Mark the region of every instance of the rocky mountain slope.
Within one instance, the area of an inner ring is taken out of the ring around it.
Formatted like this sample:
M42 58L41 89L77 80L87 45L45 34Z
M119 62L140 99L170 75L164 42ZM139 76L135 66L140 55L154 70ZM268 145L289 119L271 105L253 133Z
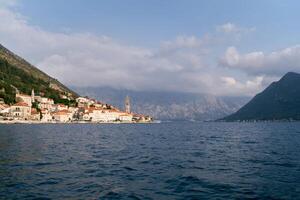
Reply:
M252 120L300 120L300 74L291 72L290 72L285 75L278 81L273 83L262 92L258 94L248 103L235 113L224 118L223 120L228 121L247 120L251 121Z
M168 120L198 120L202 121L207 120L213 120L227 115L234 112L246 103L250 99L247 97L218 97L207 94L184 93L178 92L161 92L121 90L105 87L100 87L96 88L90 87L86 88L73 87L73 90L85 96L93 97L104 102L108 102L120 108L124 108L124 100L127 94L131 97L132 110L137 113L148 114L157 119Z

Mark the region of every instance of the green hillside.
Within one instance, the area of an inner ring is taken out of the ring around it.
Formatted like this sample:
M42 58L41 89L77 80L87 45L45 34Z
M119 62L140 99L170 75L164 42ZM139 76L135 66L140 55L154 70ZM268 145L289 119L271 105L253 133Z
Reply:
M42 96L52 98L57 103L71 104L74 101L70 101L61 98L62 94L70 97L70 99L73 99L77 97L77 94L72 91L56 80L50 77L46 74L30 64L28 62L14 54L5 48L0 44L0 98L4 99L5 103L11 104L15 102L15 97L16 89L22 93L30 95L33 88L36 94L40 94Z

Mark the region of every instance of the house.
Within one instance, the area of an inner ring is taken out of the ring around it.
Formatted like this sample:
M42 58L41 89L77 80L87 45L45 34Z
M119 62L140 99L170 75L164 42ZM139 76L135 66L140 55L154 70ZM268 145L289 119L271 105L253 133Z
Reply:
M40 103L50 104L54 104L54 100L49 98L38 96L36 96L34 97L35 101L36 101Z
M0 116L8 117L10 114L10 106L6 104L2 103L0 105Z
M119 120L125 122L132 122L133 120L133 115L131 114L125 113L121 113L119 116Z
M96 100L92 99L87 98L89 97L78 97L76 100L76 101L78 105L78 107L89 107L95 104L96 102Z
M52 99L39 96L35 96L34 98L37 103L38 101L38 106L41 110L44 109L53 110L54 102L54 100Z
M74 115L78 113L78 108L76 107L72 107L72 106L68 108L68 111L72 113Z
M86 121L99 122L112 122L121 120L126 121L132 121L132 118L133 116L129 114L118 111L120 110L115 109L111 110L112 109L104 109L96 107L91 107L89 108L85 108L83 113L82 115L82 119Z
M91 120L91 121L96 122L103 122L107 121L106 119L105 112L104 110L100 108L93 107L89 109L88 113Z
M153 120L152 117L139 114L134 114L133 116L133 120L139 122L151 122Z
M41 112L42 116L41 121L44 122L50 122L54 119L52 119L52 116L49 111L50 110L44 109L42 109Z
M28 95L24 94L18 94L17 92L15 99L16 97L16 102L24 102L30 107L32 107L32 97Z
M105 117L106 115L106 121L109 122L118 121L120 117L120 112L116 110L106 110L105 114L106 113Z
M55 104L54 106L54 110L57 111L68 110L68 106L63 104Z
M73 116L71 112L67 110L62 110L52 113L52 116L53 120L54 120L58 122L70 122L72 120Z
M31 112L31 105L30 107L27 103L23 102L18 102L20 103L17 103L11 106L10 113L11 111L11 116L17 119L28 120L30 118Z

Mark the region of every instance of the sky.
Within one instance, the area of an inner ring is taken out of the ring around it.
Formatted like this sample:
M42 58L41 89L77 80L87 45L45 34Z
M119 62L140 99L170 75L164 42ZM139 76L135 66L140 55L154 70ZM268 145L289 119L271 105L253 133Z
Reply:
M0 43L47 73L69 86L87 86L100 87L107 86L120 89L192 92L199 93L208 93L225 96L252 96L261 91L272 82L277 80L289 71L300 72L300 22L299 1L283 0L229 0L225 1L213 0L121 0L25 0L0 0Z

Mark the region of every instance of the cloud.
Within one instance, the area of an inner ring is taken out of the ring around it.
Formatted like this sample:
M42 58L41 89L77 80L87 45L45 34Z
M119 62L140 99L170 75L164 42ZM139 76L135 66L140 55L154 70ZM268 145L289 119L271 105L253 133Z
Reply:
M24 57L35 64L41 69L65 83L69 85L102 86L106 85L114 87L121 87L129 89L154 89L177 90L198 90L201 86L190 88L193 84L189 79L189 74L199 68L203 67L202 55L203 55L201 44L204 42L195 36L179 36L175 40L162 43L161 47L155 50L127 45L121 43L107 36L97 36L90 33L56 33L44 31L39 27L29 25L25 18L6 9L0 9L0 17L2 22L0 25L0 34L1 42L17 53Z
M254 94L258 91L262 91L265 86L264 79L266 78L263 76L257 76L249 80L243 81L239 81L237 80L233 77L221 77L221 81L223 81L223 83L224 87L221 89L226 89L227 92L231 94L237 94L240 92L238 91L243 91L244 93L249 95Z
M216 27L216 29L218 32L222 32L227 34L232 33L246 33L255 31L257 29L254 27L248 28L240 27L232 23L228 22L228 23L223 24Z
M244 54L240 54L235 47L229 47L226 51L223 56L220 60L220 65L233 69L236 69L244 72L250 75L262 75L277 76L281 76L287 72L290 71L300 72L300 45L295 46L290 47L280 50L269 53L265 53L261 51L252 52Z
M108 36L89 33L63 33L46 31L39 27L29 24L27 18L7 8L0 8L0 36L2 44L34 64L42 70L66 84L70 86L108 86L116 88L123 88L137 90L165 90L208 93L219 95L252 95L261 90L269 77L258 75L245 75L239 72L239 65L245 65L247 59L237 51L235 47L228 48L220 62L222 66L218 65L217 52L222 46L220 38L207 34L202 37L181 35L172 40L161 42L158 47L153 49L125 44ZM224 27L228 33L243 30L233 25L228 25ZM256 54L256 60L261 55ZM218 46L216 51L213 46ZM249 62L254 58L248 58Z

